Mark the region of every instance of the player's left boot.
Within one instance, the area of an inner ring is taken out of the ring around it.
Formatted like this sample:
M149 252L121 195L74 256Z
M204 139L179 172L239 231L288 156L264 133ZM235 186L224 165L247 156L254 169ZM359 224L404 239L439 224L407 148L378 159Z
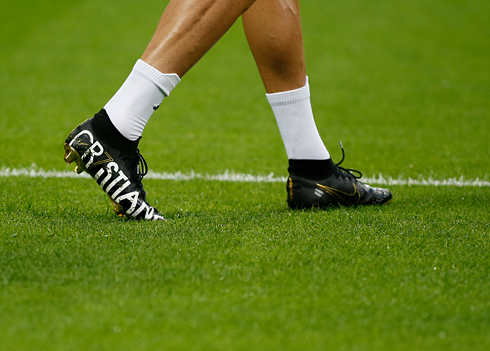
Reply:
M147 164L137 148L139 140L134 142L126 139L117 131L110 121L105 110L102 110L92 118L85 121L71 132L64 143L64 160L68 163L76 162L75 172L80 173L84 171L90 174L97 183L109 196L114 206L115 213L121 216L126 216L131 219L158 220L165 220L162 215L146 201L146 193L143 188L142 181L147 172Z
M345 154L341 144L343 156L341 161L336 165L331 159L325 160L290 160L290 165L289 169L290 175L287 181L287 200L289 207L296 209L309 208L314 207L325 208L333 206L348 206L379 205L389 203L392 199L392 194L388 189L373 187L364 183L359 180L362 176L361 172L351 169L347 169L339 166L344 161Z

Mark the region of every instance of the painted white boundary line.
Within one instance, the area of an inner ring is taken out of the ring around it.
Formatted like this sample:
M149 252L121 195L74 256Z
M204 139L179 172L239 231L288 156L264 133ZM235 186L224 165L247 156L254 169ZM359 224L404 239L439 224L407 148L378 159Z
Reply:
M185 181L199 179L213 181L248 182L261 182L266 183L285 182L287 177L275 177L272 173L268 175L257 175L238 173L227 171L221 174L210 175L197 173L192 171L187 173L178 172L172 173L163 172L159 173L150 171L144 179L150 179ZM363 182L374 185L382 185L387 186L392 185L425 186L457 186L462 187L466 186L477 187L490 187L490 182L486 176L482 179L451 178L440 180L420 177L416 179L395 178L379 175L377 176L362 178ZM0 169L0 177L16 177L45 178L91 178L87 173L77 174L73 171L59 171L53 170L49 171L34 166L30 168L8 168L4 167Z

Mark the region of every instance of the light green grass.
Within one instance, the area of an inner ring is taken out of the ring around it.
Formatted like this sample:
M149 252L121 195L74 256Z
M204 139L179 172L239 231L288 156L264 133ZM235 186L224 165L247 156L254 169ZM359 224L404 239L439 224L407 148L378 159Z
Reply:
M167 201L167 223L137 223L114 219L105 197L90 180L43 180L35 182L22 178L14 182L2 181L2 196L15 193L18 201L2 205L0 222L9 224L2 232L2 284L0 312L3 316L0 329L8 348L16 349L39 345L54 349L273 349L333 349L337 350L368 349L402 350L435 348L440 350L483 349L488 345L488 227L489 191L472 188L394 188L398 200L390 206L322 211L288 211L282 203L282 186L274 184L191 182L146 182L154 197ZM75 184L83 187L75 199L70 188Z
M482 350L490 349L489 238L490 187L392 187L394 203L383 207L290 211L285 204L285 184L145 180L149 199L169 220L163 224L130 222L116 218L106 197L91 179L0 178L0 337L2 350ZM388 177L485 178L490 174L490 102L489 1L344 1L336 3L312 0L302 2L308 70L317 125L335 160L341 159L336 140L342 140L347 153L346 166L357 168L368 176L380 173ZM82 1L16 2L7 0L0 13L0 115L0 167L29 168L33 162L44 169L64 170L62 143L70 129L102 107L120 85L151 36L163 6L161 1ZM150 121L140 147L153 171L219 173L228 169L245 173L287 175L284 149L239 23L183 80Z

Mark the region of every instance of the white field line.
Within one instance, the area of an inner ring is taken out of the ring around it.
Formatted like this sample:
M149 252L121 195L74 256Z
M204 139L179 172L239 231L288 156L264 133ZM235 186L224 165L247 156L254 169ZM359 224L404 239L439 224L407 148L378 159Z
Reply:
M245 182L261 182L266 183L285 182L287 177L275 176L272 173L268 175L257 175L238 173L227 171L221 174L205 174L197 173L193 171L185 173L180 172L170 173L164 172L160 173L151 171L146 175L145 179L171 180L180 181L186 181L199 179L203 180L216 181ZM466 186L477 187L490 187L490 182L486 175L484 179L465 179L464 177L443 179L423 178L421 175L418 179L406 178L395 178L379 175L377 176L362 178L363 182L374 185L380 185L387 186L391 185L418 186L455 186L462 187ZM12 168L2 167L0 170L0 177L19 177L42 178L90 178L87 173L77 174L73 171L66 171L46 170L34 166L30 168Z

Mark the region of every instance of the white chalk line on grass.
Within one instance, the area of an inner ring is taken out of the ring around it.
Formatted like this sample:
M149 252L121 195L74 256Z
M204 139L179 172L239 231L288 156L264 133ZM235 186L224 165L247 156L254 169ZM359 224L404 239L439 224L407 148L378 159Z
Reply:
M276 176L272 173L268 175L257 175L238 173L227 171L221 174L203 174L192 171L186 173L178 172L173 173L149 171L145 178L146 179L185 181L200 179L200 180L217 181L243 182L273 183L286 181L286 177ZM380 175L371 177L362 177L362 182L374 185L382 185L386 186L393 185L418 186L454 186L463 187L467 186L476 187L490 187L490 182L486 176L482 179L478 178L474 179L467 179L462 176L458 178L438 179L420 177L416 179L408 178L395 178ZM34 166L30 168L12 168L2 167L0 170L0 177L19 177L42 178L91 178L87 173L77 174L73 171L66 171L46 170Z

